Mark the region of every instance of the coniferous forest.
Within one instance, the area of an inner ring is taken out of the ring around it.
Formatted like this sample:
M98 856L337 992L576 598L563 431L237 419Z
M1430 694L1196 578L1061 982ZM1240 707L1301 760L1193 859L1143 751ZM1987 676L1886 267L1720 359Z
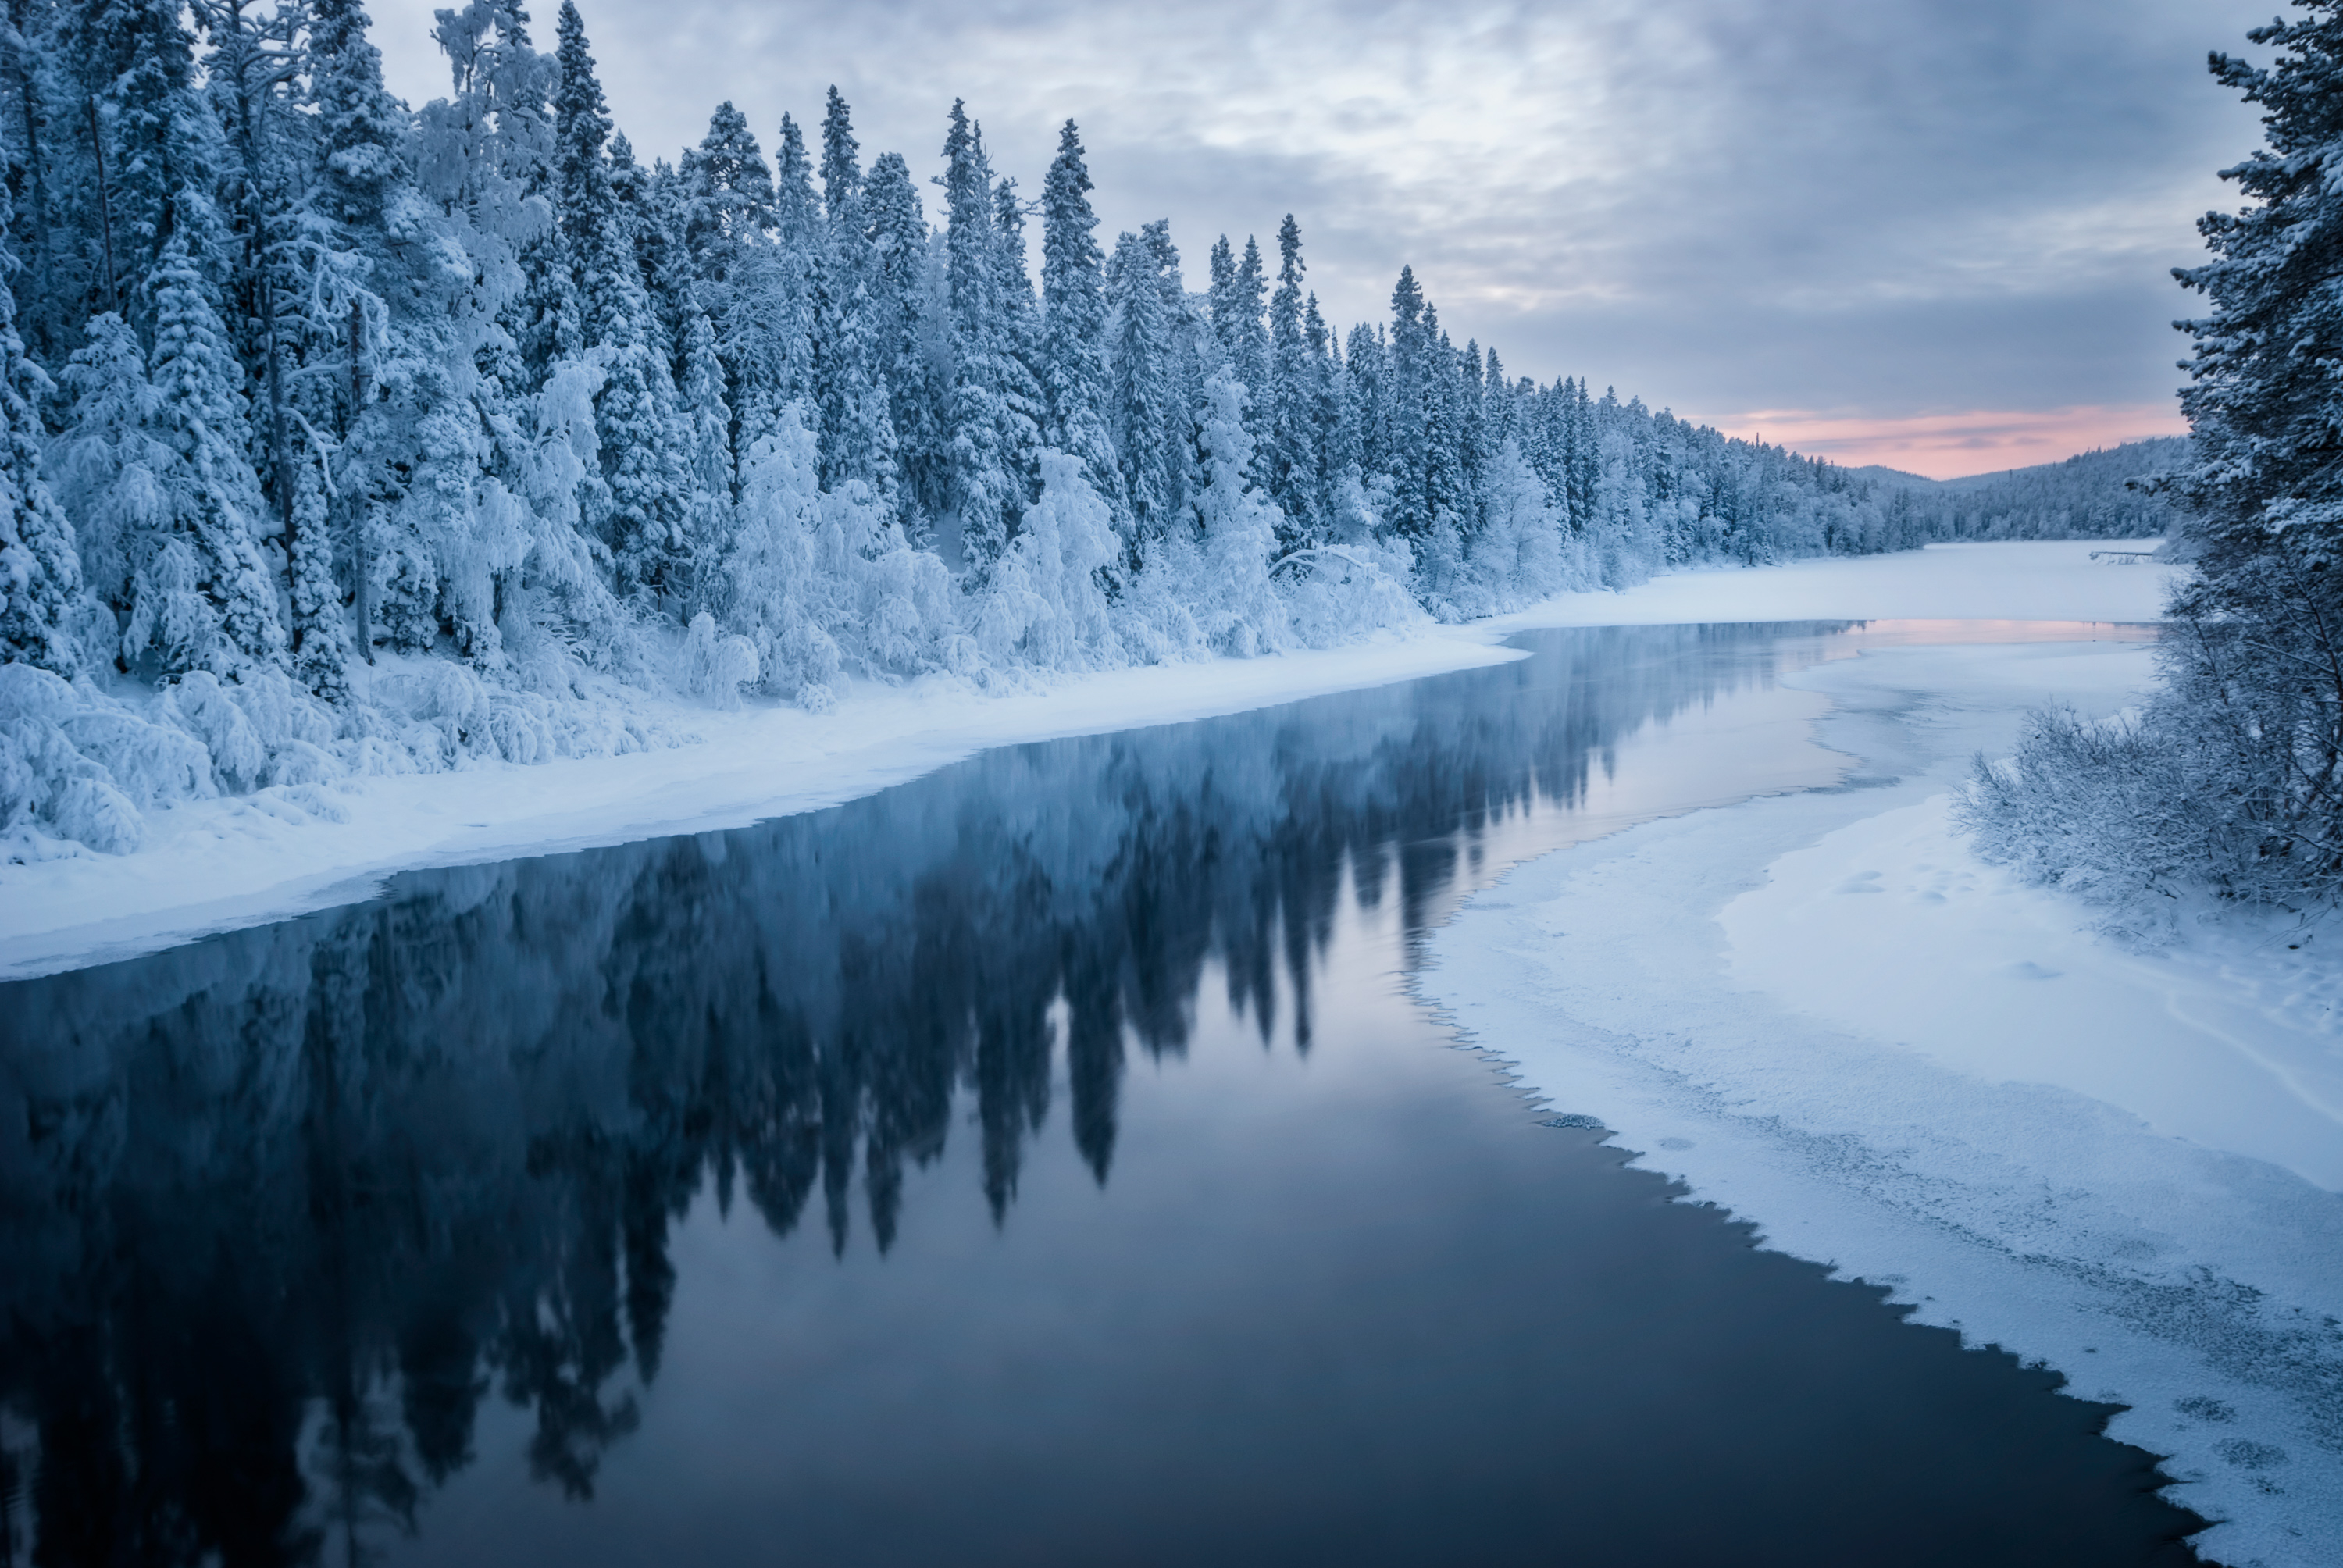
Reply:
M814 126L783 117L770 158L745 116L720 104L699 146L646 162L611 122L581 15L565 2L548 53L514 0L437 13L450 93L414 110L388 94L357 0L16 0L0 80L7 291L1 295L0 823L9 857L136 847L143 809L173 799L373 773L629 750L665 738L629 699L644 692L829 706L849 680L969 679L1330 645L1428 615L1452 621L1688 564L1898 549L1964 530L1955 508L1775 447L1730 439L1575 380L1515 379L1493 348L1454 344L1412 271L1400 270L1387 321L1337 327L1311 293L1301 227L1288 216L1270 244L1212 242L1195 291L1166 222L1104 240L1078 128L1069 121L1036 196L996 168L965 106L943 115L940 192L893 151L866 159L835 89Z

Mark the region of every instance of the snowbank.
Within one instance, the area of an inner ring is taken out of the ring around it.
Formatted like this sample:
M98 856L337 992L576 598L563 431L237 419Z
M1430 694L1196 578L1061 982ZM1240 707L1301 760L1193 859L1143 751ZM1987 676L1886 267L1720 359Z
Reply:
M1835 702L1818 739L1856 759L1844 786L1657 821L1517 868L1433 938L1422 990L1564 1112L1598 1118L1650 1164L1763 1227L1769 1244L1888 1287L1919 1316L2056 1367L2081 1396L2128 1405L2112 1433L2167 1456L2177 1500L2220 1523L2196 1543L2217 1562L2332 1563L2343 1547L2343 1062L2335 1032L2336 973L2315 956L2342 936L2263 925L2189 926L2174 950L2142 955L2088 934L2099 912L1981 863L1946 826L1946 803L1974 750L2007 745L2026 708L2053 695L2096 713L2129 702L2154 671L2138 646L2068 644L1886 648L1790 678ZM2042 613L2062 568L2011 582L2006 603ZM1660 585L1695 599L1709 584ZM1993 613L1982 570L1973 601Z
M1932 547L1921 552L1678 574L1620 593L1570 594L1518 615L1332 648L1031 678L1021 689L982 691L958 678L936 676L901 687L849 681L835 709L694 707L599 692L616 755L552 756L523 768L486 749L441 771L283 783L146 809L136 852L0 866L0 977L21 977L149 950L203 934L367 896L383 877L403 869L479 861L729 826L835 803L913 777L990 746L1205 717L1520 657L1498 645L1508 632L1525 627L1795 618L2024 617L2050 613L2113 621L2156 618L2166 573L2093 563L2088 541ZM695 744L631 744L635 735Z

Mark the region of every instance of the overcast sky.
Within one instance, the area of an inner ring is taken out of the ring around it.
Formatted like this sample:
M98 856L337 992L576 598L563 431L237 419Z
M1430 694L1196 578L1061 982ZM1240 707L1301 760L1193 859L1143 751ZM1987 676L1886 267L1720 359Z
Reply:
M2208 48L2237 50L2278 0L1569 0L1519 5L1325 0L1195 0L1141 6L1066 1L579 0L615 117L646 161L697 141L718 101L733 100L770 153L785 109L817 128L828 84L848 96L866 157L899 149L922 175L937 168L950 101L964 96L1001 169L1037 195L1062 119L1076 118L1090 153L1103 236L1168 216L1195 287L1214 235L1272 236L1283 212L1298 216L1312 285L1337 323L1383 317L1399 266L1412 263L1453 337L1495 346L1516 375L1582 375L1692 418L1857 464L1880 461L1941 477L2047 460L2127 437L2183 429L2171 401L2187 341L2167 324L2196 308L2167 275L2199 256L2195 217L2233 199L2213 173L2258 144L2257 117L2206 74ZM372 0L391 86L417 105L449 89L429 35L431 0ZM539 0L536 42L550 50L557 0Z

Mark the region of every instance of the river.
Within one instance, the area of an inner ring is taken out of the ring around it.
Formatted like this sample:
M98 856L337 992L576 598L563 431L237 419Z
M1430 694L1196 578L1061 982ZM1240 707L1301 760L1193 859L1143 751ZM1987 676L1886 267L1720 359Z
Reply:
M1966 633L1806 622L1533 632L1519 662L1185 724L997 749L860 801L730 831L397 877L377 900L0 989L0 1563L2139 1563L2193 1561L2147 1455L2098 1435L2109 1409L2060 1395L2054 1376L1906 1321L1878 1290L1754 1245L1749 1228L1634 1168L1604 1130L1530 1101L1411 995L1422 934L1509 864L1650 818L1788 789L1861 786L1810 734L1822 701L1777 678L1877 641Z

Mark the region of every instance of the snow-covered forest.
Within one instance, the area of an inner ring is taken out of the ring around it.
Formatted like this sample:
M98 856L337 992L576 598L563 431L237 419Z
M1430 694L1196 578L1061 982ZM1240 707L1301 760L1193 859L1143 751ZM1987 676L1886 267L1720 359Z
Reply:
M1882 468L1858 470L1910 485L1931 507L1930 528L1937 537L1970 539L2024 539L2084 538L2146 539L2162 537L2175 526L2170 497L2154 485L2158 477L2183 467L2190 455L2187 437L2160 437L2087 451L2058 463L1940 481Z
M730 704L744 691L820 709L855 680L967 679L1326 646L1428 616L1454 621L1687 564L1906 548L1965 526L1950 508L1776 447L1730 439L1575 380L1515 379L1493 348L1454 344L1411 270L1400 270L1388 321L1337 327L1309 289L1302 232L1290 216L1268 246L1214 241L1192 291L1167 224L1101 236L1081 138L1070 121L1036 194L991 166L980 126L958 103L941 119L943 170L932 211L905 155L864 156L835 90L815 126L783 117L770 162L744 116L720 104L699 146L646 163L611 123L580 13L565 2L548 54L513 0L437 13L451 91L415 110L388 95L357 0L26 0L12 7L0 92L7 260L1 302L0 858L134 849L149 807L222 792L314 789L344 776L628 751L668 738L634 699L647 692Z

